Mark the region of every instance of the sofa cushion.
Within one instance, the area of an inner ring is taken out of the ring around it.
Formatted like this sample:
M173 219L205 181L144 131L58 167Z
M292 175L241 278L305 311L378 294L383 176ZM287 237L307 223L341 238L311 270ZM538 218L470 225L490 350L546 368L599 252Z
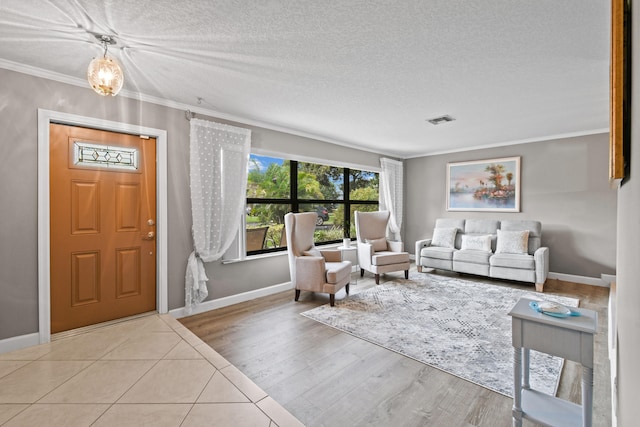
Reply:
M461 250L472 250L487 251L491 252L491 235L463 235L462 237Z
M303 251L303 256L308 256L321 257L322 255L322 254L319 250L315 248L312 248L306 251Z
M375 253L372 257L372 265L380 266L396 264L400 263L409 262L410 260L408 252L391 252L386 251Z
M385 237L380 237L382 238L370 239L365 239L365 242L371 244L373 248L374 252L386 251L388 249L387 245L387 241Z
M461 241L461 236L465 228L465 219L440 218L435 221L435 228L457 228L458 232L456 235L454 247L457 249L460 249Z
M522 231L527 230L529 231L528 252L531 256L541 245L541 231L542 227L541 222L528 220L503 220L500 225L500 229L506 231Z
M489 274L490 267L488 263L478 263L458 261L454 259L452 263L452 269L457 272L477 275L488 276Z
M497 238L496 253L523 254L528 254L528 244L529 232L528 230L516 231L511 231L497 230Z
M452 248L436 247L431 246L422 249L420 255L423 257L448 260L452 260L453 253L457 250Z
M455 240L458 229L451 227L445 227L441 228L434 228L431 244L431 246L441 247L448 248L454 248Z
M535 270L535 265L534 256L526 254L515 254L501 253L497 253L489 258L489 262L491 266L500 267L523 269L531 270Z
M453 260L459 262L466 262L480 264L484 264L489 265L489 258L492 254L492 251L469 250L457 250L453 255Z
M500 221L496 220L488 219L467 219L465 222L465 226L464 230L465 234L488 235L496 234L497 231L500 227Z
M351 263L348 261L344 261L340 262L325 262L326 276L326 282L331 284L338 283L348 277L351 273Z

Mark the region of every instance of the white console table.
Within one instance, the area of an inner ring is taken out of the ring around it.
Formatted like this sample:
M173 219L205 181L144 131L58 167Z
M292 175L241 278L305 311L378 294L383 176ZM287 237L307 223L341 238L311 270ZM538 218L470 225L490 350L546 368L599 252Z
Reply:
M335 248L341 251L341 260L344 261L344 258L345 252L354 251L355 251L356 255L355 256L355 262L356 272L360 271L359 270L358 267L357 246L353 245L354 246L346 246L342 245ZM356 277L354 285L357 285L358 275L356 275Z
M548 426L592 426L594 336L597 328L597 311L578 308L571 309L579 312L581 316L558 318L536 312L528 304L533 300L521 298L509 314L512 318L512 344L514 348L514 386L513 427L521 427L523 418ZM582 406L531 389L529 383L529 353L531 349L582 363Z

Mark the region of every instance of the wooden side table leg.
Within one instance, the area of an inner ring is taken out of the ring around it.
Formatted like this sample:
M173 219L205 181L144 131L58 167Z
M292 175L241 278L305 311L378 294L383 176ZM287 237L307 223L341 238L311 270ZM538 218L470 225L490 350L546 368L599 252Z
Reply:
M582 366L582 382L581 386L582 396L582 411L583 427L592 427L592 418L593 396L593 370L594 369Z
M522 427L522 418L523 414L521 406L522 380L522 357L523 349L518 347L514 347L513 354L514 358L513 362L514 390L514 402L512 410L513 422L513 427Z

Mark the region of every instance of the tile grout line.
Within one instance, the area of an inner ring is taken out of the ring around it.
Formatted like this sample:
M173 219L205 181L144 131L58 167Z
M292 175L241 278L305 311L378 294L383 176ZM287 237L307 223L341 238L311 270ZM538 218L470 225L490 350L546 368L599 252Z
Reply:
M192 345L183 338L183 339L193 350L197 352L214 368L214 372L209 379L207 383L200 393L198 397L183 420L181 424L182 425L197 403L202 394L213 378L216 372L218 372L244 396L247 398L248 402L254 406L269 419L271 426L271 423L278 425L269 414L268 414L257 404L270 396L265 392L265 396L255 402L230 379L221 371L223 370L217 368ZM201 338L196 336L200 342L200 345L207 345ZM175 331L174 326L165 321L171 328ZM212 402L215 403L227 403L225 402Z

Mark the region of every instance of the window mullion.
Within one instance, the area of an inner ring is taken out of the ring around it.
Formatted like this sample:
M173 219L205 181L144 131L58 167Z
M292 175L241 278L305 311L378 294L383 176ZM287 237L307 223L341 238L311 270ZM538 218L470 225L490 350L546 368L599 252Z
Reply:
M343 173L343 188L344 210L344 216L343 220L344 224L343 235L345 237L350 238L350 214L351 210L350 195L350 181L349 183L350 169L348 168L344 168Z
M298 162L291 160L290 163L290 196L292 207L292 212L299 212L299 206L297 190L298 186Z

